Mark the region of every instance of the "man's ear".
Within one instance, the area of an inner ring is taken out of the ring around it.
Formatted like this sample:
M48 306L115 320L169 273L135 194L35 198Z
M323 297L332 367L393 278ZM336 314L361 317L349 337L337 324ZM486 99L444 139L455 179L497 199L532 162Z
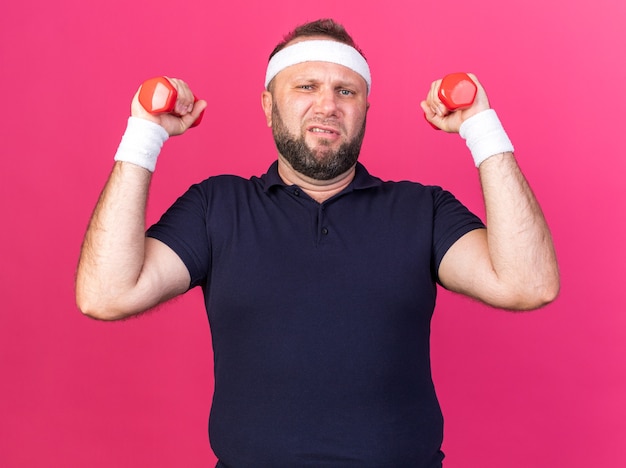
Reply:
M271 93L265 89L262 94L262 105L266 118L267 126L270 127L272 126L272 111L273 101Z

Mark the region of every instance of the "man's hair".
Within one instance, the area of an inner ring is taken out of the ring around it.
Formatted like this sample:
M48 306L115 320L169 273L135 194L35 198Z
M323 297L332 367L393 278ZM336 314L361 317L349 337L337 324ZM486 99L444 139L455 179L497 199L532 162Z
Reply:
M287 44L297 38L303 37L322 36L326 36L330 39L346 44L354 48L365 58L365 56L343 26L332 19L327 18L318 20L300 25L284 36L282 41L276 46L270 55L269 60L278 52L287 46Z

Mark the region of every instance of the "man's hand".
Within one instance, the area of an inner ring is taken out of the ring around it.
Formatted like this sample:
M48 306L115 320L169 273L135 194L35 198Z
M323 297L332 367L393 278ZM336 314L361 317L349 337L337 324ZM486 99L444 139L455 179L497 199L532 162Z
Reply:
M140 86L132 101L131 108L131 116L140 118L151 121L160 125L167 131L170 136L175 136L184 133L199 117L208 105L206 101L202 100L195 101L195 97L189 86L183 81L179 79L166 77L176 90L177 94L176 103L173 112L155 115L149 112L143 107L139 101Z
M439 90L441 85L442 79L437 80L432 83L426 99L420 103L421 107L425 114L426 119L435 126L440 129L450 133L458 133L462 123L473 115L490 108L488 99L485 91L474 74L467 74L477 86L477 94L471 107L454 111L448 110L439 97Z

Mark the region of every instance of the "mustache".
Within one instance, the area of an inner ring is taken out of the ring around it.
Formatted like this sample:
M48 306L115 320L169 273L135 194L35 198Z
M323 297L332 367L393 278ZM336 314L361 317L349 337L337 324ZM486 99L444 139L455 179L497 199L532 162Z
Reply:
M318 117L311 117L305 121L305 125L308 126L317 124L318 125L327 126L344 129L341 123L336 117L328 117L324 118Z

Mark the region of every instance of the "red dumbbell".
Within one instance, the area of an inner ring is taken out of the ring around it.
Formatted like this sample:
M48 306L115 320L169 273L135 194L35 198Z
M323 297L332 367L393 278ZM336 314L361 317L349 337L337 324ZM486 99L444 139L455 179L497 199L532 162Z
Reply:
M171 113L174 109L177 97L177 92L173 85L164 77L155 77L144 82L141 87L138 98L141 104L148 112L152 114ZM195 127L199 125L204 115L204 110L191 126ZM199 100L194 95L195 101Z
M470 107L474 101L477 91L477 86L469 76L465 73L454 73L445 76L442 80L438 93L439 98L449 111L453 111ZM431 123L436 130L440 128Z
M448 109L452 111L470 107L474 101L477 91L477 86L466 73L455 73L445 76L442 80L438 94L439 98L446 107Z

